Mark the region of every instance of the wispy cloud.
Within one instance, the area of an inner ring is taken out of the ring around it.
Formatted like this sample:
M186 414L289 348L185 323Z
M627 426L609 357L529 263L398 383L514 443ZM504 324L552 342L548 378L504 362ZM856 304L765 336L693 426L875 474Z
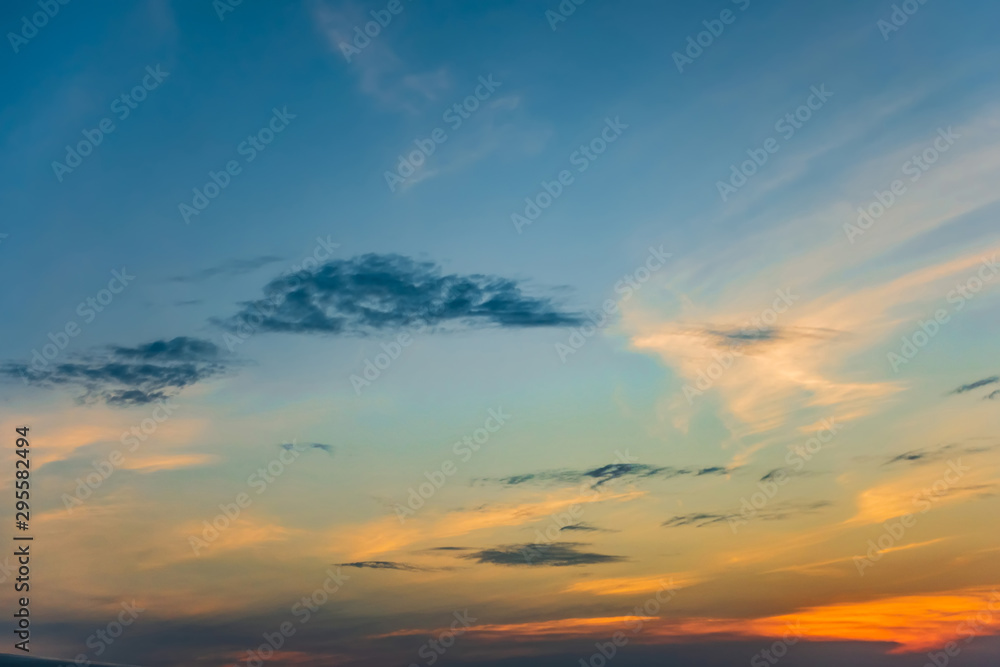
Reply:
M402 571L425 571L428 569L404 563L391 561L359 561L357 562L349 562L335 564L342 567L351 567L361 569L395 570Z
M998 383L1000 383L1000 376L991 376L968 384L962 385L950 392L952 394L961 394L986 386Z
M517 486L532 483L552 483L573 485L592 480L595 488L617 479L631 479L656 477L666 479L684 476L720 476L730 474L733 469L716 466L697 468L677 468L666 466L654 466L645 464L620 463L607 465L585 471L557 470L544 471L500 478L478 478L476 482L491 482L509 486Z
M254 258L229 260L218 265L201 270L191 274L171 277L169 282L192 283L202 282L220 276L236 276L251 273L266 266L279 262L282 258L275 256L267 255Z
M798 515L813 514L833 505L828 501L803 502L787 501L776 505L758 510L752 518L767 521L775 521L788 519ZM745 514L738 510L718 513L693 513L682 515L677 515L661 524L665 527L673 527L694 526L699 528L738 519L742 521L747 520Z

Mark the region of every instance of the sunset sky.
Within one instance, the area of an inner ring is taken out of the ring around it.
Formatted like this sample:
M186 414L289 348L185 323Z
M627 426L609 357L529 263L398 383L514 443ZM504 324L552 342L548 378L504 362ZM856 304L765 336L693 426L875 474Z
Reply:
M996 334L1000 320L1000 100L996 2L723 0L702 2L356 0L150 0L131 4L13 0L0 9L8 51L2 55L0 275L0 421L6 465L0 514L14 532L15 427L31 428L32 656L153 666L490 666L789 665L922 666L941 652L962 667L995 665L1000 649L1000 371ZM5 615L14 608L14 556L0 557ZM135 617L113 642L98 637L124 613Z

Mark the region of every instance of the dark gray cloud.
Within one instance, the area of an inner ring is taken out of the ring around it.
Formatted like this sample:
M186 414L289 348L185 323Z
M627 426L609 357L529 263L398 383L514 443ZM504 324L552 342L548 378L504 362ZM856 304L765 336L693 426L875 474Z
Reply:
M304 445L305 449L319 449L325 451L330 454L333 455L335 448L333 445L318 443L308 443L310 444ZM285 443L279 446L283 449L288 450L297 449L295 444L291 443Z
M996 390L984 397L984 400L996 400L1000 399L1000 390Z
M579 522L581 523L572 524L561 527L559 531L586 532L619 532L611 530L597 527L585 522Z
M881 464L885 466L892 466L904 464L920 465L958 455L971 455L990 451L996 449L998 445L994 444L950 443L930 447L914 449L888 458Z
M246 274L283 260L279 257L267 255L249 259L238 259L230 260L214 267L207 268L189 275L170 277L169 282L193 283L200 282L220 276L234 276Z
M470 551L473 549L471 547L449 546L438 547L425 550L427 551Z
M437 328L471 328L494 327L518 328L574 325L583 322L583 314L561 310L551 298L527 296L518 282L506 278L480 274L459 275L443 273L437 265L398 255L368 254L348 260L333 259L313 270L286 274L272 280L264 288L264 298L242 304L242 310L234 317L217 323L228 329L247 321L258 331L311 334L363 335L421 325Z
M169 340L161 340L134 347L111 346L99 353L79 357L59 363L53 361L40 368L38 363L7 363L0 367L0 374L42 387L75 386L85 391L78 399L81 403L102 402L111 406L122 407L146 404L171 397L183 388L225 372L228 365L221 358L219 347L209 341L186 337L179 337Z
M761 329L751 328L745 328L741 329L726 329L724 330L710 329L705 332L727 342L744 343L750 343L770 341L778 339L782 337L777 328L765 328Z
M763 482L774 481L782 477L794 477L811 475L816 473L811 471L801 470L797 471L792 468L784 467L773 469L761 476L759 481Z
M646 464L618 463L582 471L562 470L544 471L500 478L480 478L475 481L497 483L507 486L515 486L531 483L554 483L571 485L593 480L594 489L616 479L629 478L644 478L657 477L666 479L682 476L727 475L733 470L723 467L715 466L700 468L677 468L666 466L654 466Z
M335 565L342 567L350 567L362 569L381 569L405 571L425 571L427 569L404 563L389 561L360 561L358 562L340 563Z
M1000 383L1000 376L992 376L964 385L960 386L952 391L951 394L961 394L986 386L993 384Z
M754 513L746 512L739 510L717 513L694 513L675 516L661 524L665 527L673 527L694 526L699 528L735 520L745 521L755 519L766 521L784 520L796 516L815 513L833 505L828 501L803 502L787 501L769 507L765 506Z
M580 549L584 544L573 542L555 542L543 544L521 544L500 546L471 553L460 557L465 559L474 560L479 563L509 566L545 566L558 567L619 562L626 560L622 557L582 551Z

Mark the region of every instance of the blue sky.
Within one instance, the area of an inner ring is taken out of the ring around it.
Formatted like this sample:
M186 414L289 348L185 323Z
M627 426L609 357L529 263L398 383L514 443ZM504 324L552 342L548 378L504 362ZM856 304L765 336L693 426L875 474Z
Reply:
M41 654L72 659L121 600L138 598L151 612L101 659L151 665L232 664L337 562L353 581L271 664L409 664L455 610L476 603L486 619L446 659L483 665L513 657L572 665L623 623L620 612L649 597L661 577L676 581L678 600L632 647L636 656L703 656L711 665L750 659L798 617L809 641L791 650L787 664L811 664L816 647L882 665L937 648L955 635L951 614L978 610L1000 573L988 558L999 546L980 529L996 510L995 227L1000 149L994 4L736 2L584 2L558 23L559 3L398 0L395 4L332 0L296 2L155 1L94 5L72 0L29 37L14 38L40 5L17 0L0 11L9 49L0 59L3 75L0 250L3 429L29 422L37 437L38 530L54 547L39 557L53 584L38 594ZM856 560L913 495L938 480L955 457L977 462L885 557L900 559L861 576ZM190 538L282 451L297 458L218 540L192 552ZM502 556L577 505L585 518L565 536L572 563L508 564ZM741 504L832 419L838 435L764 507L740 514ZM119 434L145 422L156 427L86 499L66 504L94 466L124 446ZM448 460L459 468L409 522L397 522L398 507ZM501 408L512 417L466 462L452 448ZM430 140L435 150L391 189L385 174ZM386 23L367 45L345 58L345 46L376 14ZM528 226L514 223L546 190L559 193ZM275 297L280 305L241 335L239 320ZM100 143L67 172L67 150L100 134ZM886 211L860 233L857 217L881 198ZM89 537L96 525L122 547L111 556ZM970 666L997 646L986 637L967 649ZM191 622L205 629L184 648L176 637ZM33 353L59 344L48 365L32 368ZM219 192L192 215L214 173ZM164 398L177 413L149 422ZM612 314L595 332L587 324L602 309Z

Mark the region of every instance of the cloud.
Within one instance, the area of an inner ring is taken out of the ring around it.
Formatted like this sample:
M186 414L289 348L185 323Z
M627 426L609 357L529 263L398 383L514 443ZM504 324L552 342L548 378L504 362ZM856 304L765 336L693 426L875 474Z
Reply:
M1000 390L995 390L988 395L984 397L984 400L995 400L1000 399Z
M238 259L230 260L219 265L201 270L189 275L173 276L168 282L193 283L202 282L218 276L236 276L250 273L268 265L281 261L281 257L266 255L248 259Z
M612 530L597 527L585 522L579 522L581 523L572 524L561 527L559 531L595 532L619 532Z
M832 505L830 501L801 502L787 501L770 508L764 508L757 511L752 518L768 521L784 520L798 515L815 513ZM693 526L700 528L719 523L735 520L746 521L749 517L741 511L731 511L722 513L694 513L676 516L662 523L663 527L674 527Z
M622 478L647 478L651 477L670 478L685 476L725 475L730 473L732 469L716 466L701 468L679 468L654 466L646 464L618 463L583 471L556 470L525 474L500 478L480 478L476 481L487 482L496 482L506 486L516 486L529 483L540 483L553 482L571 485L594 480L593 488L597 488L610 481Z
M974 445L959 443L950 443L936 446L914 449L889 458L881 465L886 466L911 463L918 465L943 459L950 456L966 454L976 454L990 451L996 448L997 444L989 445Z
M953 395L962 394L986 386L1000 382L1000 376L991 376L968 384L962 385L958 387L949 393Z
M236 316L220 324L230 329L245 321L252 322L255 329L270 332L311 334L362 335L420 325L435 327L470 328L494 327L517 328L567 326L583 322L582 314L563 311L549 298L527 296L515 280L482 274L446 275L433 262L421 262L399 255L368 254L347 260L333 259L311 271L300 271L275 278L264 287L266 298L241 304L243 308Z
M333 455L335 448L331 445L319 443L311 443L305 446L309 449L319 449L325 451L331 455ZM287 451L295 449L295 443L285 443L279 446Z
M482 563L509 566L547 566L558 567L619 562L627 560L619 556L580 551L579 549L583 544L571 542L555 542L547 544L523 544L509 545L478 551L460 557Z
M186 337L178 337L170 340L161 340L134 347L111 346L101 353L82 357L62 363L50 363L40 370L32 364L8 363L0 367L0 373L9 377L18 377L31 384L43 387L64 385L77 386L85 391L78 399L81 403L101 402L110 406L121 407L146 404L168 398L186 387L223 373L228 365L222 361L219 348L209 341Z
M791 468L783 467L774 469L764 474L759 481L766 482L776 480L779 476L791 477L804 476L814 474L810 471L801 470L797 471Z
M359 562L338 563L337 566L344 567L352 567L360 569L380 569L406 571L426 571L427 568L423 568L404 563L389 561L357 561Z

